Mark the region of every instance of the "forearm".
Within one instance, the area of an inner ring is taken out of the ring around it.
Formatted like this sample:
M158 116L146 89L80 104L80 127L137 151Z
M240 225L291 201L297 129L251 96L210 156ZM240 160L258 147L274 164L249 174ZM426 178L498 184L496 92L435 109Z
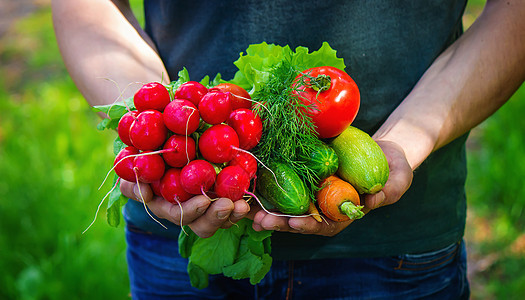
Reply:
M442 54L434 62L407 97L374 135L375 139L394 141L402 147L413 170L425 160L428 155L474 127L491 115L510 97L521 84L525 77L525 10L523 1L489 1L484 12L465 34Z
M169 81L166 70L153 45L146 35L138 25L126 1L92 0L53 0L52 5L54 26L58 44L66 66L73 80L90 105L96 105L112 103L118 98L121 92L123 97L129 97L140 87L139 83L144 83L152 81Z

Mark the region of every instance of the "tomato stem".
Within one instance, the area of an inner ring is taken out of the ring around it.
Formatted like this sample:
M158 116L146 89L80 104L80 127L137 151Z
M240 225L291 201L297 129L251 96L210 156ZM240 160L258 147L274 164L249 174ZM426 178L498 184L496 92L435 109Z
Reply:
M323 74L319 74L318 76L311 78L308 82L308 87L313 89L314 90L319 92L328 90L331 86L331 79L329 75Z
M350 201L344 201L339 207L341 212L345 214L351 219L359 219L363 217L364 216L364 212L362 210L363 206L359 205L360 206L356 205Z

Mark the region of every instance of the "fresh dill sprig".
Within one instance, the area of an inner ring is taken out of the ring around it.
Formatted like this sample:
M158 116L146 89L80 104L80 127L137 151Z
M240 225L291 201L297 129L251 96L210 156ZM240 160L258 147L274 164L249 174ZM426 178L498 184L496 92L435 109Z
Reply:
M292 93L295 89L294 80L299 73L288 60L284 60L269 71L269 79L252 98L260 104L253 109L263 119L263 134L261 140L253 152L262 162L266 164L271 161L280 161L288 164L309 187L310 197L314 199L313 193L316 189L319 178L299 157L310 152L322 143L315 134L315 127L310 117L307 113L308 108L299 97Z

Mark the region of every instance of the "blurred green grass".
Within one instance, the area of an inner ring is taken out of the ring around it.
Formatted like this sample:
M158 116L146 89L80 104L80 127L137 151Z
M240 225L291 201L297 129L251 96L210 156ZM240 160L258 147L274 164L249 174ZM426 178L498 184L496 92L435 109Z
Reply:
M110 187L97 190L112 162L112 134L99 132L95 129L98 119L88 106L67 74L60 57L53 32L49 7L45 6L14 24L7 35L2 37L0 59L0 256L0 299L117 299L128 299L128 284L125 257L125 245L122 228L116 229L107 226L104 218L100 217L92 228L85 234L81 234L93 219L96 207Z
M522 152L525 148L525 119L522 115L525 111L525 86L524 83L506 104L492 116L472 131L467 144L468 158L468 174L466 187L468 206L467 230L465 234L469 255L468 271L472 290L472 299L522 299L525 294L525 218L525 186L522 179L525 174L525 158ZM481 12L485 0L470 1L464 19L465 26L469 26Z
M107 183L99 192L98 187L110 166L113 158L111 146L114 134L95 130L98 119L78 92L63 66L53 33L49 5L43 3L32 13L18 20L0 40L0 271L0 299L127 299L129 292L125 256L125 245L122 226L116 229L108 226L102 213L87 234L81 234L93 219L97 205L111 187ZM473 131L468 143L469 173L467 184L469 207L469 223L466 236L473 264L469 266L474 299L517 299L525 294L525 247L524 224L525 188L521 181L525 168L525 160L521 154L525 145L525 119L521 116L525 110L525 89L523 86L503 108ZM464 19L467 27L479 13L484 1L471 1ZM141 14L140 1L131 1L137 11Z

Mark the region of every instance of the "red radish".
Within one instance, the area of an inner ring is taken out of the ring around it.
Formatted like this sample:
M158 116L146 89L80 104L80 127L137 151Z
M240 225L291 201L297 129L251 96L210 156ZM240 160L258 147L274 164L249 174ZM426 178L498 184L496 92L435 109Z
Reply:
M173 132L177 134L184 135L189 135L195 131L199 127L200 117L199 112L194 104L188 100L182 99L173 99L166 107L163 113L163 117L167 128Z
M168 91L166 87L160 83L156 82L151 82L144 85L135 93L134 98L134 105L138 111L144 111L150 109L161 111L170 103L170 96Z
M202 97L201 101L199 103L198 107L202 120L207 123L213 125L219 124L226 121L232 109L231 106L231 95L229 92L225 93L217 90L212 90Z
M234 156L238 150L235 149L239 147L239 139L234 129L228 125L222 124L212 126L206 130L204 132L199 139L199 151L205 160L214 163L224 163L230 161Z
M119 137L123 143L129 146L133 146L129 136L129 130L133 122L137 117L139 113L138 111L134 110L128 112L122 116L118 124L117 130Z
M160 192L163 198L168 201L175 204L176 203L184 202L192 197L192 194L188 193L183 189L180 181L180 177L181 169L177 168L169 168L165 173L161 180L160 185Z
M165 168L165 163L162 157L158 154L147 154L147 151L142 153L145 154L140 156L135 157L134 162L134 168L133 168L137 175L138 181L146 183L150 183L161 179L164 174Z
M242 168L248 175L250 179L254 177L257 171L257 162L253 155L254 154L247 153L243 151L238 151L234 157L233 158L233 159L228 162L228 166L238 166Z
M216 173L215 169L212 164L204 160L194 160L182 168L181 175L181 184L184 190L191 194L200 194L209 190L213 185L215 181L216 177Z
M154 181L150 183L150 186L154 194L154 195L158 196L162 196L161 192L160 191L160 187L161 179Z
M175 92L174 98L185 99L190 101L197 107L201 99L208 91L206 87L200 83L195 81L188 81L179 86Z
M114 163L114 169L116 174L121 178L128 181L132 181L132 182L136 181L135 173L133 169L134 165L134 157L126 158L127 156L139 154L139 150L137 148L130 146L124 148L119 152L115 158Z
M163 156L164 160L169 166L181 168L196 157L196 144L193 138L188 136L178 135L175 134L168 138L166 142L163 147Z
M162 113L156 110L145 110L140 113L130 127L130 138L134 147L144 151L158 149L165 141L167 137L168 131L164 123Z
M252 105L251 98L250 94L243 88L237 85L230 83L222 83L214 87L214 89L218 89L224 92L230 92L232 95L231 104L233 110L240 108L246 108L250 109Z
M216 179L215 186L215 191L218 197L223 197L228 198L233 201L240 200L248 189L250 184L250 180L248 175L241 167L237 166L227 166L219 172Z
M249 150L253 148L258 144L261 139L262 135L262 123L261 118L257 115L250 109L241 108L233 111L229 116L227 123L229 125L235 130L239 138L239 147L245 150Z

